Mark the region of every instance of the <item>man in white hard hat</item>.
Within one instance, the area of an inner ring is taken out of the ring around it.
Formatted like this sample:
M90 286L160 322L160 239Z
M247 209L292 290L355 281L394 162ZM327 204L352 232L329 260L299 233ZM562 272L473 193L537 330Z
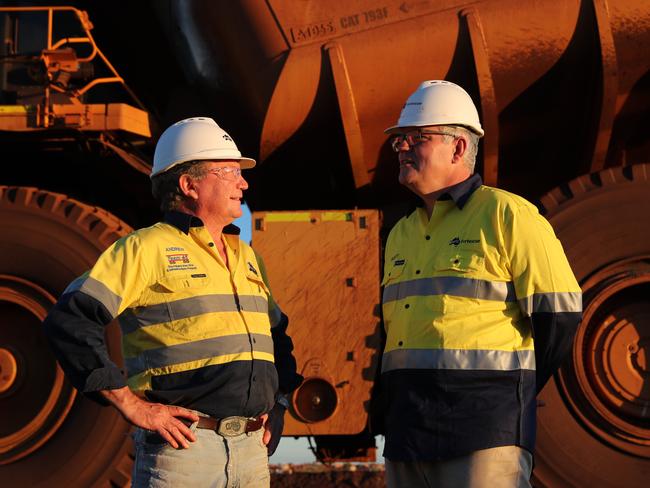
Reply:
M474 168L479 139L484 134L473 100L461 87L447 81L435 80L423 82L405 103L397 125L386 130L399 159L399 181L421 198L422 206L400 220L389 235L386 246L383 285L383 315L387 338L382 360L379 401L383 414L387 482L389 487L529 487L535 438L536 396L570 350L573 336L581 318L581 292L553 229L530 202L505 191L484 186Z
M271 296L262 262L249 245L239 240L239 230L231 223L242 215L241 198L248 186L240 170L254 167L256 161L242 157L231 137L210 118L190 118L174 124L163 133L156 147L151 177L153 192L165 214L163 221L122 238L103 253L91 270L70 284L45 320L45 331L66 374L78 390L101 403L113 405L134 426L135 458L132 484L137 487L224 486L269 486L268 455L274 451L281 435L286 397L301 382L292 353L292 342L286 333L287 319ZM116 317L121 324L126 378L108 356L102 329Z

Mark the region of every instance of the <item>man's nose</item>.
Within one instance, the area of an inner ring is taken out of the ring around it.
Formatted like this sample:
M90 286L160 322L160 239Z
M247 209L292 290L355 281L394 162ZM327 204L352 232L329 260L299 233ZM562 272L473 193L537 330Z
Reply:
M239 188L243 190L244 190L248 189L248 184L243 175L241 175L239 180L238 185Z
M406 139L407 138L402 138L398 143L396 146L398 150L398 152L404 152L410 150L410 146Z

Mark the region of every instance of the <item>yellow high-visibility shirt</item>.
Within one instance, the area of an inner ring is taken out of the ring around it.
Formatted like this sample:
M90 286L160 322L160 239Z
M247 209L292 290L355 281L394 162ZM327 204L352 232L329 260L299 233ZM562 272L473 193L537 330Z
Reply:
M502 190L481 185L462 210L451 200L437 201L430 220L422 207L395 225L388 238L383 283L383 311L387 338L382 371L404 368L413 369L488 369L492 370L535 369L534 341L528 318L534 312L581 312L581 292L559 242L550 225L528 201Z
M70 284L46 321L46 329L61 363L79 390L87 392L120 387L119 374L96 337L103 334L103 325L118 317L122 332L122 350L126 368L128 386L135 392L152 400L186 406L220 417L232 415L257 415L273 407L278 386L278 372L285 380L284 391L291 391L300 381L291 352L292 345L285 333L286 319L275 302L267 285L264 268L252 248L240 240L235 226L226 227L222 236L228 259L228 267L219 253L208 230L199 219L185 214L170 213L168 220L134 232L116 242L105 251L89 271ZM274 356L279 350L281 357L283 371L275 371Z
M519 445L532 451L535 434L535 396L567 353L581 314L581 292L560 244L550 225L528 201L505 191L481 185L478 174L448 190L448 198L437 200L430 219L424 208L419 208L399 221L391 231L386 244L383 282L383 317L387 338L382 360L382 396L386 413L386 457L392 460L411 461L462 455L475 450L505 445Z

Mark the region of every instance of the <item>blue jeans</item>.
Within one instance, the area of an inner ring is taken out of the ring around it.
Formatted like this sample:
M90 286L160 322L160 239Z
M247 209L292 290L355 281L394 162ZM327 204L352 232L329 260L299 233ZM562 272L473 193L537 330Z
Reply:
M212 430L198 429L195 424L190 427L198 439L187 449L174 449L157 435L142 429L137 429L133 435L135 447L135 459L132 477L132 487L137 488L151 487L162 488L202 488L206 487L215 488L269 488L270 484L267 449L262 440L264 427L257 431L233 437L223 437Z

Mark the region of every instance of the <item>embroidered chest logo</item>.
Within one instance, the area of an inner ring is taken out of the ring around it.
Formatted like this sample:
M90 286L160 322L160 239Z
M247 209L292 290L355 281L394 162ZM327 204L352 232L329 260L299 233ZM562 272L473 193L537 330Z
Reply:
M480 243L480 239L460 239L459 237L455 237L449 241L449 245L457 246L461 244L475 244Z
M175 247L166 248L167 271L188 270L194 270L198 268L191 262L188 253L176 252L169 252L172 251L183 251L183 248Z
M191 263L187 254L182 254L178 253L180 254L168 254L167 257L169 264L172 265L179 263L187 263L185 264Z

